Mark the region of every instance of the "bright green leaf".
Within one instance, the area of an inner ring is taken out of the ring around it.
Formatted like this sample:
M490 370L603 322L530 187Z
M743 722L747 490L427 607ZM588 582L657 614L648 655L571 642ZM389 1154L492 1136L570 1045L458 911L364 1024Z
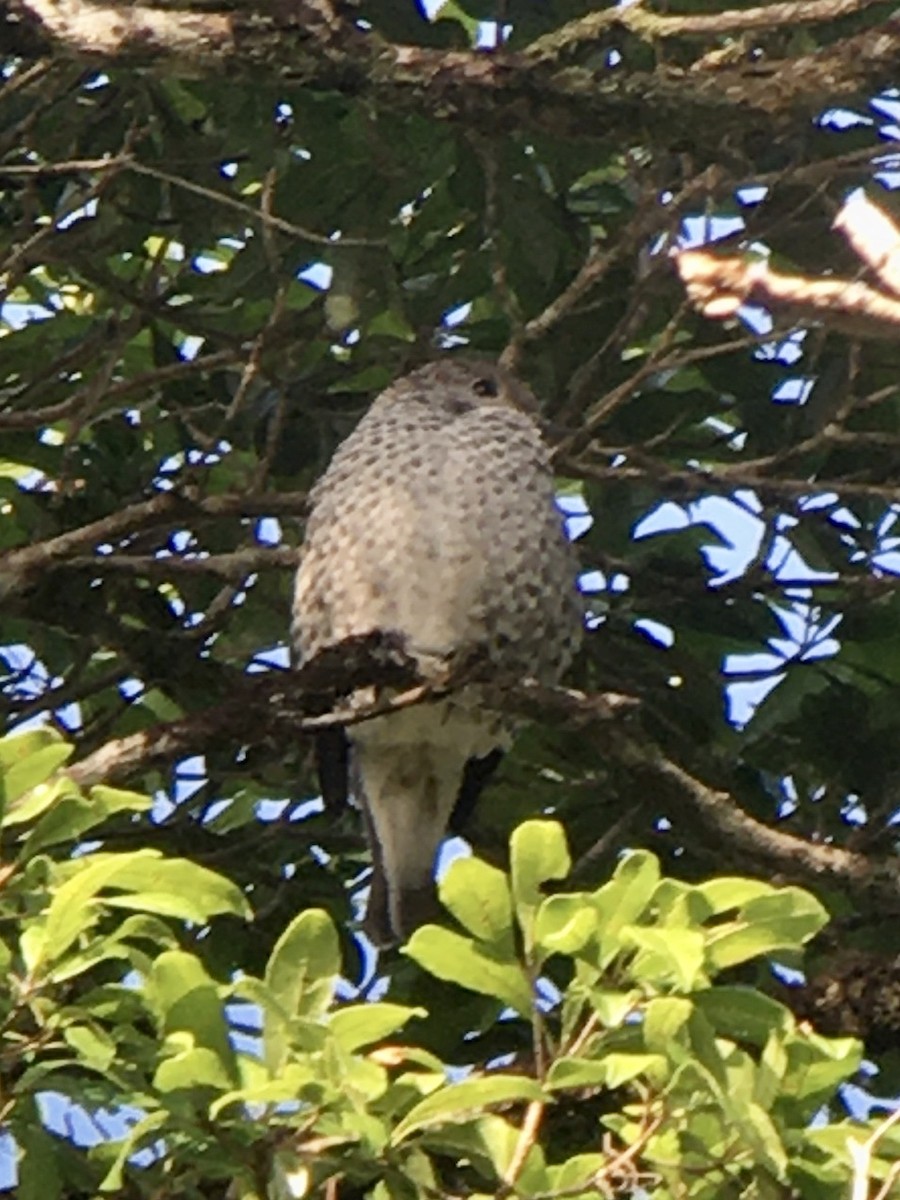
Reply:
M611 1052L595 1059L568 1057L555 1060L547 1076L547 1087L552 1090L600 1087L616 1088L641 1075L651 1076L655 1082L664 1078L668 1069L666 1059L660 1054L651 1054Z
M212 1089L221 1093L234 1086L235 1078L218 1054L205 1047L191 1048L163 1060L158 1067L153 1079L154 1086L164 1093L182 1090L190 1091L196 1088Z
M707 960L712 970L716 971L779 951L797 949L822 929L828 920L827 910L805 890L793 888L784 888L748 901L741 909L740 919L710 930L707 942Z
M349 1053L366 1046L371 1045L393 1035L413 1018L426 1016L426 1010L384 1002L349 1005L332 1014L329 1023L331 1031L343 1049Z
M510 839L511 875L512 894L517 916L525 939L526 949L530 950L533 940L533 927L534 915L543 898L542 885L548 882L565 878L570 870L571 862L565 832L561 824L555 821L529 820L517 827Z
M507 878L503 872L474 857L455 859L439 883L438 891L441 902L464 927L470 933L484 942L502 944L512 949L512 906Z
M659 862L654 855L644 851L635 851L628 854L619 862L612 880L594 893L594 901L599 915L598 933L601 943L601 965L606 965L623 949L622 932L625 927L637 923L648 907L660 880Z
M703 982L704 940L701 932L682 928L655 929L630 926L620 931L623 941L637 946L639 951L630 967L631 976L639 983L648 982L655 984L668 983L683 991L691 991Z
M208 1079L214 1075L226 1082L214 1085L233 1088L238 1078L225 1010L216 986L206 973L198 959L180 950L164 951L154 962L144 988L147 999L157 1016L163 1035L187 1035L189 1051L204 1049L217 1061L214 1069L207 1055L195 1060L179 1054L180 1067L174 1067L165 1077L169 1087L185 1085L170 1082L176 1077L182 1078L193 1063Z
M524 1015L529 1015L532 1005L531 988L517 960L511 956L494 954L491 949L441 927L427 925L417 930L404 948L404 952L432 975L482 994L494 997Z
M444 1122L465 1120L477 1115L490 1105L524 1101L537 1101L545 1098L542 1088L534 1081L521 1076L496 1074L449 1085L432 1094L416 1105L395 1127L391 1140L395 1146L416 1130Z
M546 954L556 953L570 955L578 952L587 942L597 928L597 913L591 897L586 894L568 893L549 897L540 904L535 918L534 929L535 944Z
M288 1014L316 1016L325 1012L331 1003L335 983L341 967L340 949L334 923L325 911L318 909L309 909L299 914L281 934L270 955L265 974L265 981L272 994Z

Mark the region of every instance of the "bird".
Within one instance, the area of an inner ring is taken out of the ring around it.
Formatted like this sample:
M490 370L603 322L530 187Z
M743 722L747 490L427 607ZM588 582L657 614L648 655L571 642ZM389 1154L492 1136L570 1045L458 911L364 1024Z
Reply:
M583 625L574 552L557 505L549 449L542 437L537 400L527 386L496 363L450 355L431 361L396 380L376 397L312 490L293 599L291 637L300 664L349 639L382 633L399 644L425 682L446 679L447 665L477 655L480 679L432 702L401 708L323 735L318 754L321 790L351 790L364 816L373 867L364 931L379 948L397 944L435 915L434 864L450 824L457 829L513 738L515 719L488 703L483 679L527 677L556 684L577 652ZM350 703L371 704L371 689L354 693Z

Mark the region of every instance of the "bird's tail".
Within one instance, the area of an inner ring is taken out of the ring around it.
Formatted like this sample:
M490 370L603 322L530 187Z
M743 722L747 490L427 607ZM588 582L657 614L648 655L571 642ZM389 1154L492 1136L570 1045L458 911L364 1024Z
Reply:
M373 863L373 875L365 923L366 932L377 945L384 946L404 940L420 925L435 915L437 908L434 885L435 860L457 797L464 764L458 757L425 745L375 746L363 744L355 747L356 792L364 810Z

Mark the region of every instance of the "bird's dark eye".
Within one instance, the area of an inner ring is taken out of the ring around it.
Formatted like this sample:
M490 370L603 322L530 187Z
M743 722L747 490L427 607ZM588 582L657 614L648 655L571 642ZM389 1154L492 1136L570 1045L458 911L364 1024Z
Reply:
M476 380L472 386L472 390L478 395L484 397L496 397L499 393L497 382L493 379L489 377L484 377Z

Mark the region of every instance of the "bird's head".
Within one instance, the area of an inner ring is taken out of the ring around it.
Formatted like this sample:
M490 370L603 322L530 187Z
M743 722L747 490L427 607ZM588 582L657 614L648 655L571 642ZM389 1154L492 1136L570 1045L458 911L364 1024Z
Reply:
M454 356L432 361L400 378L383 394L382 399L389 402L419 400L430 405L443 407L455 415L479 408L499 408L512 409L536 418L539 414L539 405L528 387L495 363L485 360Z

